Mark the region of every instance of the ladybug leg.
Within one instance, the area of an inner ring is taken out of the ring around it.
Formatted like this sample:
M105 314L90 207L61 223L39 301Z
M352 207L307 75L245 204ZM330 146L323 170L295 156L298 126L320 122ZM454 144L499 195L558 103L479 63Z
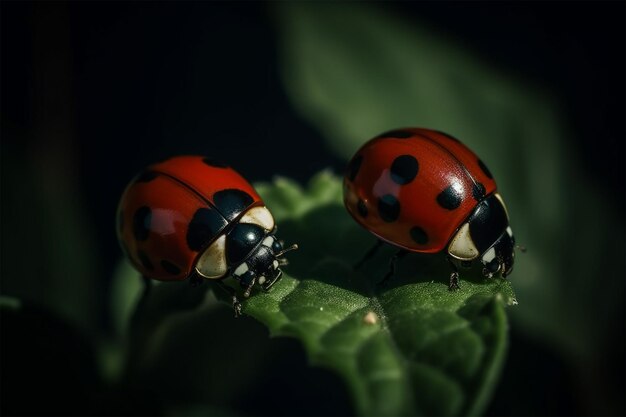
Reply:
M447 258L447 259L449 263L453 270L454 271L450 274L449 283L449 291L452 291L460 289L458 268L457 267L450 257Z
M359 260L355 265L354 263L353 269L356 270L360 268L368 259L372 257L383 244L384 243L382 240L378 239L372 248L365 254L361 260Z
M255 284L257 280L256 274L252 279L248 286L246 288L244 293L244 297L247 298L250 296L252 289Z
M236 292L234 289L226 285L220 280L215 283L230 296L232 297L232 306L235 314L235 318L237 318L242 315L242 307L237 297Z
M376 285L382 286L386 284L395 273L397 268L397 262L404 257L409 253L409 251L402 249L392 256L389 263L389 270L382 280Z

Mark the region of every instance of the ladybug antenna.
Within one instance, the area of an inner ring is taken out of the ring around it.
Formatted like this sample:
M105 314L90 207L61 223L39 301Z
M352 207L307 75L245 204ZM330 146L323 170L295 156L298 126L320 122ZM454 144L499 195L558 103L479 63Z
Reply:
M519 245L515 245L515 248L521 251L522 253L526 253L527 251L526 247L524 246Z
M294 244L289 247L282 250L275 254L275 257L278 258L290 251L298 249L298 245L296 244Z

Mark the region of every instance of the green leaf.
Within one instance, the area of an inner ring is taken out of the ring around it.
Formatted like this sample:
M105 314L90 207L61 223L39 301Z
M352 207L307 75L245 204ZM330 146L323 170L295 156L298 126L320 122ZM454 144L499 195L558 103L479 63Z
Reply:
M256 294L244 302L244 313L266 324L273 335L296 337L303 343L312 363L332 369L344 378L353 396L357 411L362 415L389 415L412 414L431 415L478 414L483 410L495 383L506 349L507 322L502 306L516 303L509 281L498 279L487 280L471 275L470 280L462 279L460 291L448 292L447 282L450 271L444 259L434 256L412 256L399 263L398 273L387 287L379 288L376 284L386 273L391 247L367 261L362 270L356 271L351 267L376 240L354 222L342 205L341 180L325 170L313 178L305 191L291 180L280 178L275 185L261 184L256 187L275 216L279 227L277 235L288 243L297 242L301 250L290 254L284 276L268 293Z

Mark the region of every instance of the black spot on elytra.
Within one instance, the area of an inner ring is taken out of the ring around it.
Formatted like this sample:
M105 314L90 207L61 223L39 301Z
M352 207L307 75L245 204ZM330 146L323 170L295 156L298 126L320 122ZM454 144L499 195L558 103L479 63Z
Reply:
M415 226L410 229L410 235L413 241L419 245L423 245L427 243L428 241L428 236L426 232L422 228L418 226Z
M133 234L136 240L141 241L145 241L148 237L150 232L150 228L152 217L152 212L150 208L146 206L141 206L135 213L133 217Z
M359 171L363 161L363 156L361 155L356 155L350 162L348 168L347 176L350 181L354 181Z
M214 158L208 157L206 157L202 159L203 163L211 167L220 168L227 168L228 164Z
M400 204L396 197L390 194L386 194L380 198L378 202L378 206L379 216L386 222L394 222L398 218L400 211Z
M253 203L254 199L246 192L238 189L226 189L215 193L213 197L213 202L222 215L228 220L233 220L241 213Z
M396 157L392 164L390 172L391 172L391 177L394 182L400 185L404 185L409 183L414 180L417 175L419 169L419 165L417 160L414 156L410 155L402 155L397 157Z
M212 241L227 224L226 220L216 209L206 207L205 208L201 208L196 211L188 227L186 238L189 248L194 251L199 251L202 249Z
M481 169L489 179L493 179L493 177L490 171L487 166L483 163L483 161L479 159L478 162L479 166Z
M146 254L142 251L138 251L137 253L137 257L144 268L150 271L154 270L154 267L152 263Z
M136 177L135 182L138 183L146 183L151 181L155 179L158 175L156 172L152 171L144 171Z
M484 198L486 191L485 186L481 183L479 182L474 184L472 192L473 192L473 197L478 201L479 201L483 198Z
M172 275L178 275L180 272L180 268L171 262L167 260L162 260L161 263L162 268L168 273Z
M357 210L359 214L363 217L367 217L368 213L368 211L367 207L365 203L362 199L359 199L357 203Z
M413 136L413 133L409 131L401 130L393 130L381 134L376 137L377 139L380 138L391 138L404 139L409 138Z
M444 208L448 210L453 210L459 207L462 201L462 196L451 184L439 194L436 199L439 205Z

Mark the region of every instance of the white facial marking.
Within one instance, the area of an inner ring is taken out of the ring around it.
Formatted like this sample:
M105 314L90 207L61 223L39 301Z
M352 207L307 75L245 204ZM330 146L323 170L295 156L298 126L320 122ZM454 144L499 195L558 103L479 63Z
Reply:
M257 207L252 208L245 213L238 222L258 225L262 227L267 231L271 231L274 227L274 220L270 212L265 206Z
M268 236L263 240L262 245L269 247L271 247L274 241L274 238L272 236Z
M209 279L217 279L223 277L226 273L228 269L225 254L225 246L226 236L222 235L207 248L198 259L195 268L198 273L202 276Z
M265 283L266 281L266 277L262 275L258 278L258 283L261 284Z
M459 230L452 239L447 252L453 257L460 260L472 260L478 257L479 253L471 238L469 227L469 223L465 223Z
M247 263L244 262L237 267L234 272L234 275L239 276L241 276L246 273L249 269Z
M492 246L487 252L486 251L482 258L483 263L486 264L492 261L495 257L496 255L495 250Z
M275 261L274 259L273 264L274 269L277 269L279 265L278 261L276 259Z
M513 237L513 233L511 228L509 225L506 230L508 235L511 237Z

